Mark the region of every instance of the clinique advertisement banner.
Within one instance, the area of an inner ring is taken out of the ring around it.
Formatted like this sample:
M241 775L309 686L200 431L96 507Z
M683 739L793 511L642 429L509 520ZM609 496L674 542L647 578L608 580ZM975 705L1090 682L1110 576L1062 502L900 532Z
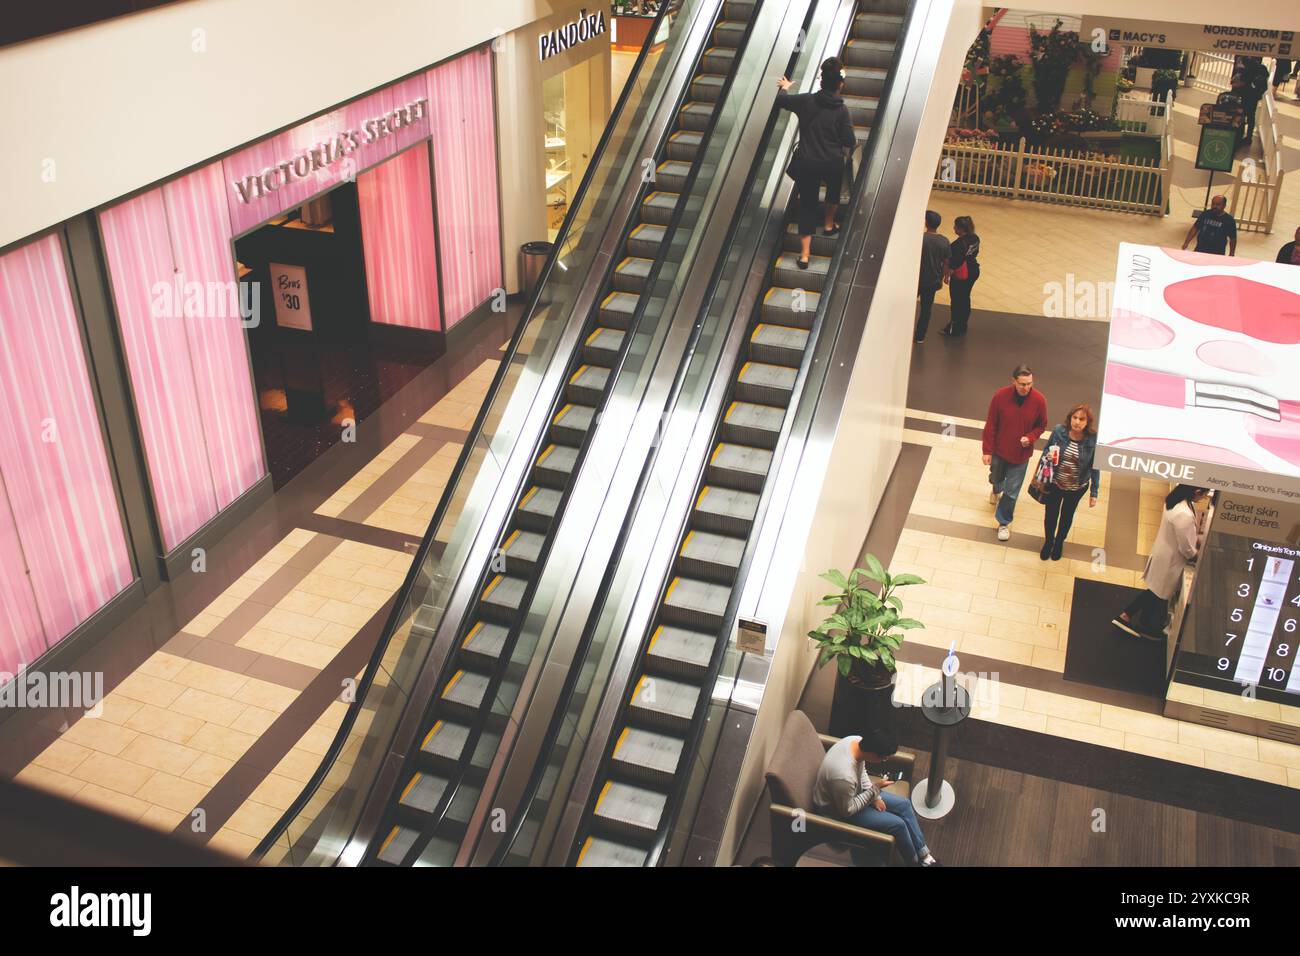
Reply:
M1300 366L1300 271L1289 265L1123 243L1120 247L1098 437L1100 467L1279 501L1300 501L1300 388L1294 373Z

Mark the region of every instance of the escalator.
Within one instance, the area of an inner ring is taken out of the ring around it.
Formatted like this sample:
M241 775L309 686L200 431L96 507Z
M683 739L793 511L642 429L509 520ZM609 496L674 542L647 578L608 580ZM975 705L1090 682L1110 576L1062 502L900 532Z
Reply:
M489 762L497 750L504 722L519 692L521 675L534 650L521 636L523 620L593 430L628 348L682 212L680 199L700 173L699 162L749 34L760 0L725 0L712 23L709 42L700 54L679 103L673 127L653 159L654 180L646 184L566 372L548 424L490 562L479 576L476 593L444 663L410 755L406 758L373 845L363 862L385 865L447 863L464 836L471 811L479 797ZM431 640L443 609L432 603L416 611L410 633L419 639Z
M727 625L741 567L782 430L793 400L840 237L814 236L810 269L797 269L799 241L795 224L789 221L734 370L686 526L609 736L567 859L578 866L644 866L658 863L666 834L681 801L683 778L701 732L722 655L728 645ZM908 0L859 0L840 54L846 66L846 97L859 145L866 143L894 62Z

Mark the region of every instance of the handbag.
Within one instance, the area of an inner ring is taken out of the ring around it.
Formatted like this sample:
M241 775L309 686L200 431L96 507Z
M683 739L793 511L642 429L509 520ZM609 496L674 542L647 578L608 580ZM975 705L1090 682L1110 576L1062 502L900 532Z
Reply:
M951 271L950 280L964 281L969 278L968 260L963 258L962 263L955 269Z
M1047 490L1053 480L1053 466L1048 453L1049 449L1044 449L1034 476L1030 483L1028 491L1032 499L1039 503L1045 503L1048 496Z

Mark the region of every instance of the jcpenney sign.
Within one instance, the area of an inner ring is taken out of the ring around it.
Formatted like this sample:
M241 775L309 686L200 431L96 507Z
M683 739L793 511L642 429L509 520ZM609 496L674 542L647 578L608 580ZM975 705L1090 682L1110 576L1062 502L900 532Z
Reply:
M584 8L579 19L539 36L539 57L543 62L550 57L605 33L606 29L606 21L603 10L589 16Z

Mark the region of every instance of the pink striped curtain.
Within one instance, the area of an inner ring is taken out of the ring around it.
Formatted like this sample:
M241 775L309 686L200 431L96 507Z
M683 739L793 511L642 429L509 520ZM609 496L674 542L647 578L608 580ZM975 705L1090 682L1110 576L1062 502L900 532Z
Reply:
M436 249L428 148L421 143L359 176L357 181L370 313L373 322L440 331Z
M427 72L433 141L439 234L442 244L442 272L444 309L448 328L455 324L502 285L492 58L486 47L461 56Z
M0 630L0 670L14 672L68 634L132 582L133 574L59 240L51 235L0 257L0 378L9 401L6 413L0 416Z
M176 547L265 474L253 387L244 342L220 163L216 163L101 212L100 224L160 526L167 550Z

